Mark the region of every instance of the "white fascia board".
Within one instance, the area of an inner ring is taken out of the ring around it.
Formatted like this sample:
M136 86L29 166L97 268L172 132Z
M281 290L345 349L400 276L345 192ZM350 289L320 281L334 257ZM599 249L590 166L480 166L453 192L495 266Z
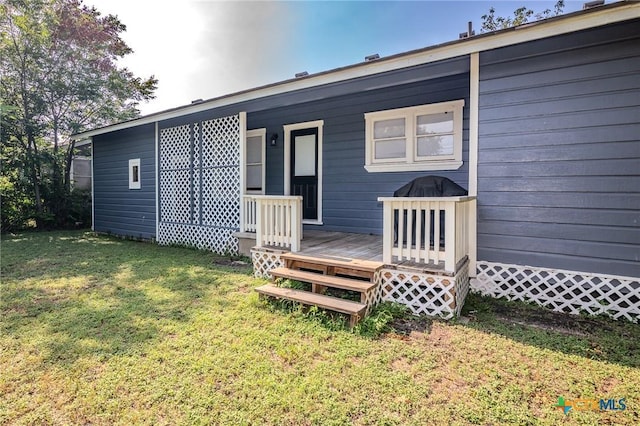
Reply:
M92 143L92 140L89 136L87 139L83 139L79 140L77 138L74 146L77 147L84 146Z
M140 118L73 135L72 139L84 139L97 135L160 121L265 97L324 85L430 63L470 54L569 33L619 22L640 18L640 2L620 2L588 12L580 11L568 15L485 34L462 40L458 40L369 62L349 66L296 79L248 90L198 103L151 114Z

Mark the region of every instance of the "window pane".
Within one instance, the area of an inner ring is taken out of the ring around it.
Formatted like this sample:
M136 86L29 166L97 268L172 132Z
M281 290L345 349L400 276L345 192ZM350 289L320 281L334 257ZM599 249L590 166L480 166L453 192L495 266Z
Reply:
M374 122L374 139L381 139L399 137L405 137L405 118L398 118L400 119L383 120Z
M316 172L316 135L305 135L303 136L296 136L294 140L295 148L294 171L294 176L315 176Z
M417 146L417 156L434 156L453 155L453 135L444 135L440 136L420 137L419 136Z
M422 115L417 117L416 133L419 135L424 135L446 133L453 133L453 113L439 113L437 114Z
M246 188L250 190L262 190L262 165L251 165L247 166L246 177Z
M132 182L138 182L139 180L139 166L135 165L132 168Z
M379 141L375 141L375 158L378 159L401 158L406 158L406 141L403 137L402 139L395 139Z
M262 137L259 136L247 137L247 151L246 153L247 163L262 163Z

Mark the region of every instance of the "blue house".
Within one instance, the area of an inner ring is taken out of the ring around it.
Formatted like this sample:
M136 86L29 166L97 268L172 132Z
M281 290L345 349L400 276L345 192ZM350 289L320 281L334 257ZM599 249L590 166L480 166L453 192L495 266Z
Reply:
M492 296L533 301L558 311L601 313L638 322L640 313L640 3L620 2L366 62L199 102L74 135L74 139L92 143L93 229L100 232L206 248L221 253L250 251L257 276L293 276L313 272L343 278L364 277L375 285L360 289L366 309L383 299L406 303L414 312L450 317L459 313L469 288ZM393 192L414 179L429 175L448 178L467 191L466 196L393 197ZM308 278L322 292L328 280Z

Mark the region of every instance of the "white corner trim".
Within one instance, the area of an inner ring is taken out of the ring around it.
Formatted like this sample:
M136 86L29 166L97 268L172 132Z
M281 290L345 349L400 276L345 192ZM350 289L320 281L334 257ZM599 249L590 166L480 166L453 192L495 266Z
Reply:
M90 142L91 154L91 161L90 165L91 169L91 199L92 203L91 208L91 215L92 219L91 226L91 231L95 231L95 190L94 167L94 146L92 138L89 138Z
M478 146L479 124L479 53L475 52L470 55L470 80L469 123L469 151L468 192L470 196L477 196L478 162Z
M291 141L290 134L292 131L304 129L317 128L318 132L318 157L317 159L318 163L317 167L318 179L318 198L317 202L318 208L318 217L317 221L308 221L303 220L303 223L312 223L322 225L323 195L323 132L324 120L316 120L314 121L304 122L284 125L284 195L290 195L291 190L290 186L291 170L290 165L291 157Z
M470 55L470 96L469 109L470 113L469 120L469 139L468 192L469 196L477 197L478 191L478 163L479 141L479 53L475 52ZM473 202L470 207L469 218L469 258L470 262L469 269L471 278L476 277L477 247L477 203Z
M245 189L246 159L246 152L245 148L247 135L246 127L247 115L244 111L238 113L239 123L239 157L240 162L239 169L239 192L238 190L239 198L238 200L239 204L239 219L238 230L241 231L244 221L244 203L242 199Z
M157 120L155 123L155 152L154 156L155 176L155 208L156 212L155 231L155 237L156 241L158 240L159 226L160 217L159 204L159 154L159 126Z
M439 61L484 51L610 24L640 18L640 3L632 2L624 3L618 5L588 12L575 12L577 15L553 18L545 22L536 23L475 37L462 41L454 41L416 51L398 54L367 63L358 64L320 73L304 78L290 80L232 94L191 105L182 106L136 119L73 135L73 139L83 139L92 136L199 112L265 97L324 85Z

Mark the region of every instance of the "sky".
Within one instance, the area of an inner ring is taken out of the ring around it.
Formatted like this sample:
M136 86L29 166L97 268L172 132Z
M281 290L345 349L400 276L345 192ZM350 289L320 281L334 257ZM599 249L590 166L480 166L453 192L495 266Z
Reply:
M104 15L115 14L128 29L121 36L134 52L121 60L120 65L128 68L141 78L155 75L159 82L155 99L139 106L143 115L188 104L197 99L207 99L293 78L296 73L306 71L311 74L361 62L365 56L377 53L382 57L458 39L459 33L467 31L467 22L472 20L476 33L480 33L481 17L493 6L499 16L511 15L517 7L525 6L537 12L553 8L555 1L499 1L301 1L279 2L274 1L148 0L83 0L86 5L93 5ZM582 9L583 1L565 1L564 14Z

